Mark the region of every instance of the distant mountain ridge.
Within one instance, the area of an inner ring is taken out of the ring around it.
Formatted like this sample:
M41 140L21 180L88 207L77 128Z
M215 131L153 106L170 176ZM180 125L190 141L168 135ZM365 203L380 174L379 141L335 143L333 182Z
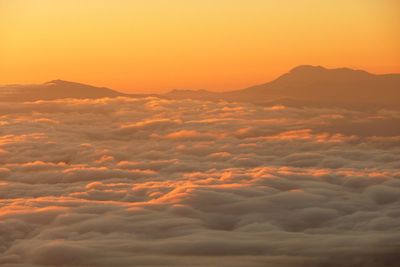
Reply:
M331 106L350 106L354 105L363 106L372 105L377 106L396 106L400 107L400 74L389 74L379 75L373 74L360 70L353 70L348 68L328 69L321 66L302 65L295 68L272 81L267 83L254 86L239 90L217 93L209 92L200 94L196 91L175 94L169 93L168 96L174 98L181 98L182 95L186 98L209 100L220 99L234 101L258 103L274 103L294 105Z
M298 106L334 106L343 107L350 106L355 107L359 106L366 107L391 107L400 108L400 74L386 74L380 75L372 74L362 70L356 70L345 68L328 69L321 66L302 65L294 68L273 81L239 90L220 92L215 92L204 90L173 90L164 94L127 94L103 87L96 87L79 83L57 80L37 85L12 85L0 87L0 101L6 102L19 101L49 100L63 98L96 98L124 96L129 97L139 97L154 96L172 99L189 99L214 101L218 100L248 102L260 104L280 104Z
M25 85L12 85L0 87L0 101L25 101L46 100L50 100L64 98L94 98L111 97L124 96L125 94L119 92L105 87L96 87L79 83L71 82L60 80L53 80L43 84Z
M152 95L150 94L132 94L122 93L118 91L104 87L97 87L85 84L61 80L57 79L41 84L12 85L0 86L0 102L21 102L26 101L49 100L68 98L87 99L94 99L108 97L112 98L121 96L130 97L144 97Z
M329 69L319 66L300 66L295 68L271 82L234 92L238 97L246 95L248 97L259 97L261 92L266 98L290 98L305 101L319 101L328 103L332 102L339 103L372 103L377 102L391 104L399 104L400 92L400 74L394 75L376 75L360 70L354 70L347 68Z

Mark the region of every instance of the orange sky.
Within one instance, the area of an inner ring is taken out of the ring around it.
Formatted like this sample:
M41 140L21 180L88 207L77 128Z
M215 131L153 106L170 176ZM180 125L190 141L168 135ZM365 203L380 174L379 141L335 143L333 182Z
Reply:
M363 69L377 73L400 72L400 0L338 0L332 1L310 0L115 0L0 0L0 84L19 83L40 83L57 78L113 88L133 92L160 92L175 88L184 88L220 90L236 89L268 81L295 66L302 64L323 65L329 67L349 67Z

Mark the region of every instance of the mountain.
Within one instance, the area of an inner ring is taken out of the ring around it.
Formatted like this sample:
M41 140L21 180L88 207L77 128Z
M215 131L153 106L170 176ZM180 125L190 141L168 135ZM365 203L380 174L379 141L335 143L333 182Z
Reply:
M0 101L25 101L46 100L50 100L64 98L94 98L111 97L124 96L125 94L103 87L96 87L88 85L60 80L54 80L43 84L25 85L9 85L0 87Z
M319 66L300 66L295 68L271 82L237 91L229 92L227 97L252 101L259 101L261 95L264 100L284 99L287 101L293 101L326 105L342 104L343 105L367 105L371 104L400 105L400 74L384 75L375 75L364 71L348 69L348 68L329 69Z
M339 106L364 107L375 106L400 107L400 74L391 74L379 75L373 74L360 70L355 70L347 68L328 69L320 66L303 65L295 68L272 81L267 83L250 87L244 89L219 93L207 91L173 91L165 95L171 98L187 98L207 100L216 100L221 99L231 101L235 101L272 104L274 103L301 106Z
M54 80L43 84L21 85L8 85L0 87L0 101L13 102L44 100L50 100L66 98L76 98L81 99L88 98L92 99L108 97L128 96L131 97L142 97L148 95L132 94L126 94L104 87L97 87L84 84L60 80Z
M163 98L176 99L218 100L248 102L259 104L281 104L291 106L340 107L365 108L381 107L400 108L400 74L390 74L378 75L359 70L344 68L330 69L319 66L302 65L293 69L270 82L235 91L215 92L204 90L174 90L164 94L126 94L107 88L93 86L60 80L56 80L37 85L12 85L0 87L0 101L24 101L49 100L63 98L95 98L124 96L129 97L140 97L155 96Z

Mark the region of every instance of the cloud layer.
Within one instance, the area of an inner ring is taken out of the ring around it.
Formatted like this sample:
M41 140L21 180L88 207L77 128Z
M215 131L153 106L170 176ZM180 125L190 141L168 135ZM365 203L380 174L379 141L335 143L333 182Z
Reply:
M265 107L250 104L185 100L108 98L96 100L62 100L29 102L12 105L0 104L0 265L13 267L60 266L286 266L395 266L399 262L400 240L400 134L396 125L400 120L400 111L380 110L366 112L338 109L292 108L281 106Z

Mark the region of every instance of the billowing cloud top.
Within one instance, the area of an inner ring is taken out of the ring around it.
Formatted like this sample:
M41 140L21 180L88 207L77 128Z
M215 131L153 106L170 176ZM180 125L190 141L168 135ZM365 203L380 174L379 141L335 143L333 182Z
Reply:
M270 107L239 103L116 97L91 100L64 99L0 105L0 265L14 267L61 266L364 266L396 266L400 260L400 152L400 111L380 110L365 112L341 109Z

